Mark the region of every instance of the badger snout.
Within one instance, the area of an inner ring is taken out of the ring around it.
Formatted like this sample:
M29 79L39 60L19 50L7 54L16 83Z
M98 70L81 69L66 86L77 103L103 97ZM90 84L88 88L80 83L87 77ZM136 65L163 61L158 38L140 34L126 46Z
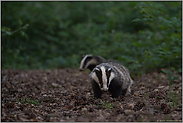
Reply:
M102 91L108 91L108 90L107 86L106 88L101 88Z
M80 67L79 71L83 71L85 69L81 68Z

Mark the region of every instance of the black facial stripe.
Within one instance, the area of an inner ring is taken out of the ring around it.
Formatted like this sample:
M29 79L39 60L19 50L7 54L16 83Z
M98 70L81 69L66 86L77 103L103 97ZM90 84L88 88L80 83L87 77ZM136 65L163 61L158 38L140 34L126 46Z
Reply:
M100 68L99 67L99 71L97 70L95 70L97 77L101 86L102 89L103 87L102 76L102 72Z
M93 58L91 57L87 57L84 62L83 64L83 68L85 68L86 64Z

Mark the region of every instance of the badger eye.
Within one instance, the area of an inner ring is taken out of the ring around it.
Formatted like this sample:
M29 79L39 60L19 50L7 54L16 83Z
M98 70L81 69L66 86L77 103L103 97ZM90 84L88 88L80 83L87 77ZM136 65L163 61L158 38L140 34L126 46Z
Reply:
M109 67L106 71L107 78L108 77L109 77L111 73L112 69L110 68Z

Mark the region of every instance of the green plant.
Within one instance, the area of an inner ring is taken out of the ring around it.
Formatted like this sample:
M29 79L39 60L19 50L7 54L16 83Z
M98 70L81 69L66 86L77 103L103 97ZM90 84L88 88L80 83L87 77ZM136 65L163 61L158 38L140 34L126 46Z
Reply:
M181 7L182 7L181 1L175 2L149 2L151 1L143 2L111 1L103 2L90 2L86 1L82 2L68 2L64 1L44 2L8 2L2 1L2 26L1 31L3 35L1 49L2 55L2 69L58 69L67 67L72 68L79 68L80 56L86 54L100 55L107 59L111 59L119 61L127 67L133 77L141 75L142 73L174 67L178 71L182 72L182 21ZM25 24L29 24L28 28L24 30Z
M27 99L23 99L19 102L23 104L25 103L37 105L39 102L38 100L32 100L28 98Z
M112 109L113 111L114 107L113 109L114 105L114 104L110 102L106 101L104 101L103 104L104 107L108 109Z
M25 36L26 35L24 31L20 31L20 30L27 29L27 28L29 24L27 24L19 28L12 32L10 28L4 27L1 28L2 36L6 36L6 35L10 36L18 32L20 32L22 36Z
M63 87L59 85L58 87L63 91L65 91L64 87Z
M169 4L162 4L162 2L155 3L156 2L142 2L135 6L140 8L140 13L144 14L143 15L143 18L137 18L132 21L132 22L136 22L141 21L146 23L150 25L152 27L151 28L147 30L143 30L139 31L139 36L142 37L141 43L142 42L147 45L151 44L151 46L155 48L151 49L145 49L144 51L144 55L145 57L143 62L141 63L145 66L148 66L148 70L150 68L157 68L155 69L166 68L174 67L177 69L182 68L181 59L182 51L181 47L182 43L181 35L182 37L181 29L182 28L180 28L182 24L180 20L181 20L181 13L176 10L174 10L178 12L173 16L168 14L167 5ZM172 4L175 6L180 7L178 2Z
M173 120L168 120L171 118L171 114L167 115L169 116L166 116L165 120L162 122L169 122Z
M173 89L175 85L174 82L174 80L178 79L179 77L175 75L174 74L172 71L168 70L163 70L164 73L168 76L169 84L169 95L168 93L169 97L169 100L168 100L171 107L175 106L175 108L178 104L179 98L180 100L180 94L182 93L178 93L177 95L176 91L174 91L172 92ZM173 105L170 104L171 100L172 98Z

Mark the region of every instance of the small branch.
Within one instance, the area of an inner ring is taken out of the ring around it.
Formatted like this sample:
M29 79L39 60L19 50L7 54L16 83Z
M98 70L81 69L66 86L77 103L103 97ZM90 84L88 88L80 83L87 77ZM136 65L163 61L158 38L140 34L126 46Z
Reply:
M141 8L143 12L150 16L151 17L157 20L159 20L157 18L150 14L143 8Z
M30 25L28 24L24 25L23 27L21 27L18 29L12 32L9 33L11 34L4 33L6 34L2 34L2 36L9 35L11 35L23 29L24 29Z

